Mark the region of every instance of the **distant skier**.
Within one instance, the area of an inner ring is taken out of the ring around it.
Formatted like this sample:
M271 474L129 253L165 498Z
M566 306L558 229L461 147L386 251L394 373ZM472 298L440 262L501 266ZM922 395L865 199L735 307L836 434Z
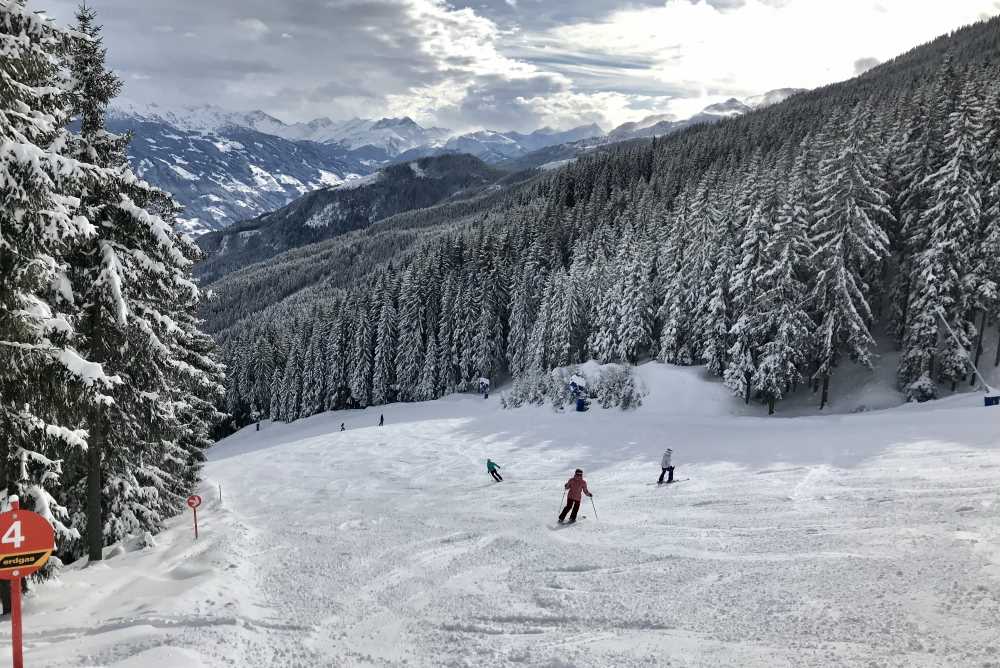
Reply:
M494 463L491 459L487 459L486 465L489 473L493 478L497 482L502 482L503 480L502 476L498 473L499 467L495 462Z
M379 425L380 427L384 425L384 414L380 414Z
M343 423L341 423L340 427L340 431L343 432L345 431L345 424Z
M575 523L582 499L583 494L589 497L593 496L589 491L587 484L583 477L583 473L582 469L576 469L574 476L563 487L568 490L567 497L567 504L559 516L558 523L563 524L567 514L570 513L569 523Z
M662 457L661 462L661 474L658 481L658 484L664 484L664 475L669 473L667 483L672 483L674 480L674 467L671 462L672 458L672 449L667 448Z

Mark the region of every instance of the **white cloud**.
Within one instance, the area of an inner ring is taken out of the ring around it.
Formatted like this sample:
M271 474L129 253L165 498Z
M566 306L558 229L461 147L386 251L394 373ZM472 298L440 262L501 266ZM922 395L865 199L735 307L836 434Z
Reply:
M245 36L251 39L259 39L271 31L269 26L260 19L251 17L249 18L242 18L237 21L237 25Z
M659 7L621 10L600 21L563 25L542 33L524 35L526 46L577 58L584 56L608 61L632 59L652 63L646 71L636 73L654 86L692 88L699 93L669 102L671 112L690 116L708 103L732 96L740 97L783 87L814 87L854 76L857 61L883 61L961 25L968 24L998 9L994 0L950 0L946 2L915 2L911 0L840 0L825 2L814 0L747 0L743 3L697 0L690 2L668 2Z
M287 120L410 115L423 124L447 125L459 130L480 127L529 130L541 125L561 127L596 121L606 128L653 114L691 115L710 103L784 87L811 87L851 77L858 71L979 18L1000 12L999 0L504 0L296 0L296 12L273 0L174 0L158 3L137 3L133 0L102 0L102 23L112 65L121 71L141 73L152 81L129 75L129 95L135 100L168 104L214 103L230 109L262 109ZM71 22L78 0L46 0L47 6L61 22Z

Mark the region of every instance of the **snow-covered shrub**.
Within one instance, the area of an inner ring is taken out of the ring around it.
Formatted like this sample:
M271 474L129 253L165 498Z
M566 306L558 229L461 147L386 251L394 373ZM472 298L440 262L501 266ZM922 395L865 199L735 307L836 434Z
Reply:
M646 391L639 380L634 376L632 367L627 365L588 362L579 366L560 367L547 372L530 371L515 379L509 392L502 396L501 405L505 408L516 408L526 404L538 404L549 403L558 411L574 403L577 396L596 400L604 408L619 407L623 409L631 409L640 406ZM571 387L575 380L578 394Z
M529 371L523 375L514 379L510 392L504 396L505 408L518 408L526 403L533 404L543 404L549 388L549 383L546 374L533 371Z
M625 410L635 408L641 405L642 399L646 392L632 372L632 368L627 366L610 364L605 366L601 374L594 396L602 408L619 407Z

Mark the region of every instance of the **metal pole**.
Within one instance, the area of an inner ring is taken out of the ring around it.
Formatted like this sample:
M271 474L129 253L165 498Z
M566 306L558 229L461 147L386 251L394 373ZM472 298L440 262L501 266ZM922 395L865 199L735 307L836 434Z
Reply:
M21 582L22 578L16 577L11 579L11 640L12 648L13 668L23 668L22 626L21 611Z
M598 518L596 508L596 506L593 499L593 496L590 496L590 498L594 512L595 520L599 519Z
M952 337L956 344L975 374L983 385L984 392L989 393L992 389L986 382L973 362L968 353L962 345L956 334L953 330L945 317L945 313L941 307L937 307L936 311L944 325Z
M21 577L14 577L10 580L11 592L11 641L13 668L23 668L23 653L21 595ZM10 500L10 510L15 512L19 510L19 500L15 497ZM18 571L11 573L16 576Z

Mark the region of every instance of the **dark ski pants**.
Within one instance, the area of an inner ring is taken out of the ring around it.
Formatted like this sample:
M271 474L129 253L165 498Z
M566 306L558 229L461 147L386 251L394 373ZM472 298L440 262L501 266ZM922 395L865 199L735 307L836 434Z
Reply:
M669 472L669 476L667 482L673 482L674 474L674 467L670 466L662 469L661 474L658 481L660 483L664 483L664 475Z
M570 521L575 522L580 508L581 500L568 500L567 504L559 516L559 520L562 521L566 518L567 513L570 513Z
M495 470L491 470L490 472L489 470L490 475L498 482L500 482L503 480L499 473Z

